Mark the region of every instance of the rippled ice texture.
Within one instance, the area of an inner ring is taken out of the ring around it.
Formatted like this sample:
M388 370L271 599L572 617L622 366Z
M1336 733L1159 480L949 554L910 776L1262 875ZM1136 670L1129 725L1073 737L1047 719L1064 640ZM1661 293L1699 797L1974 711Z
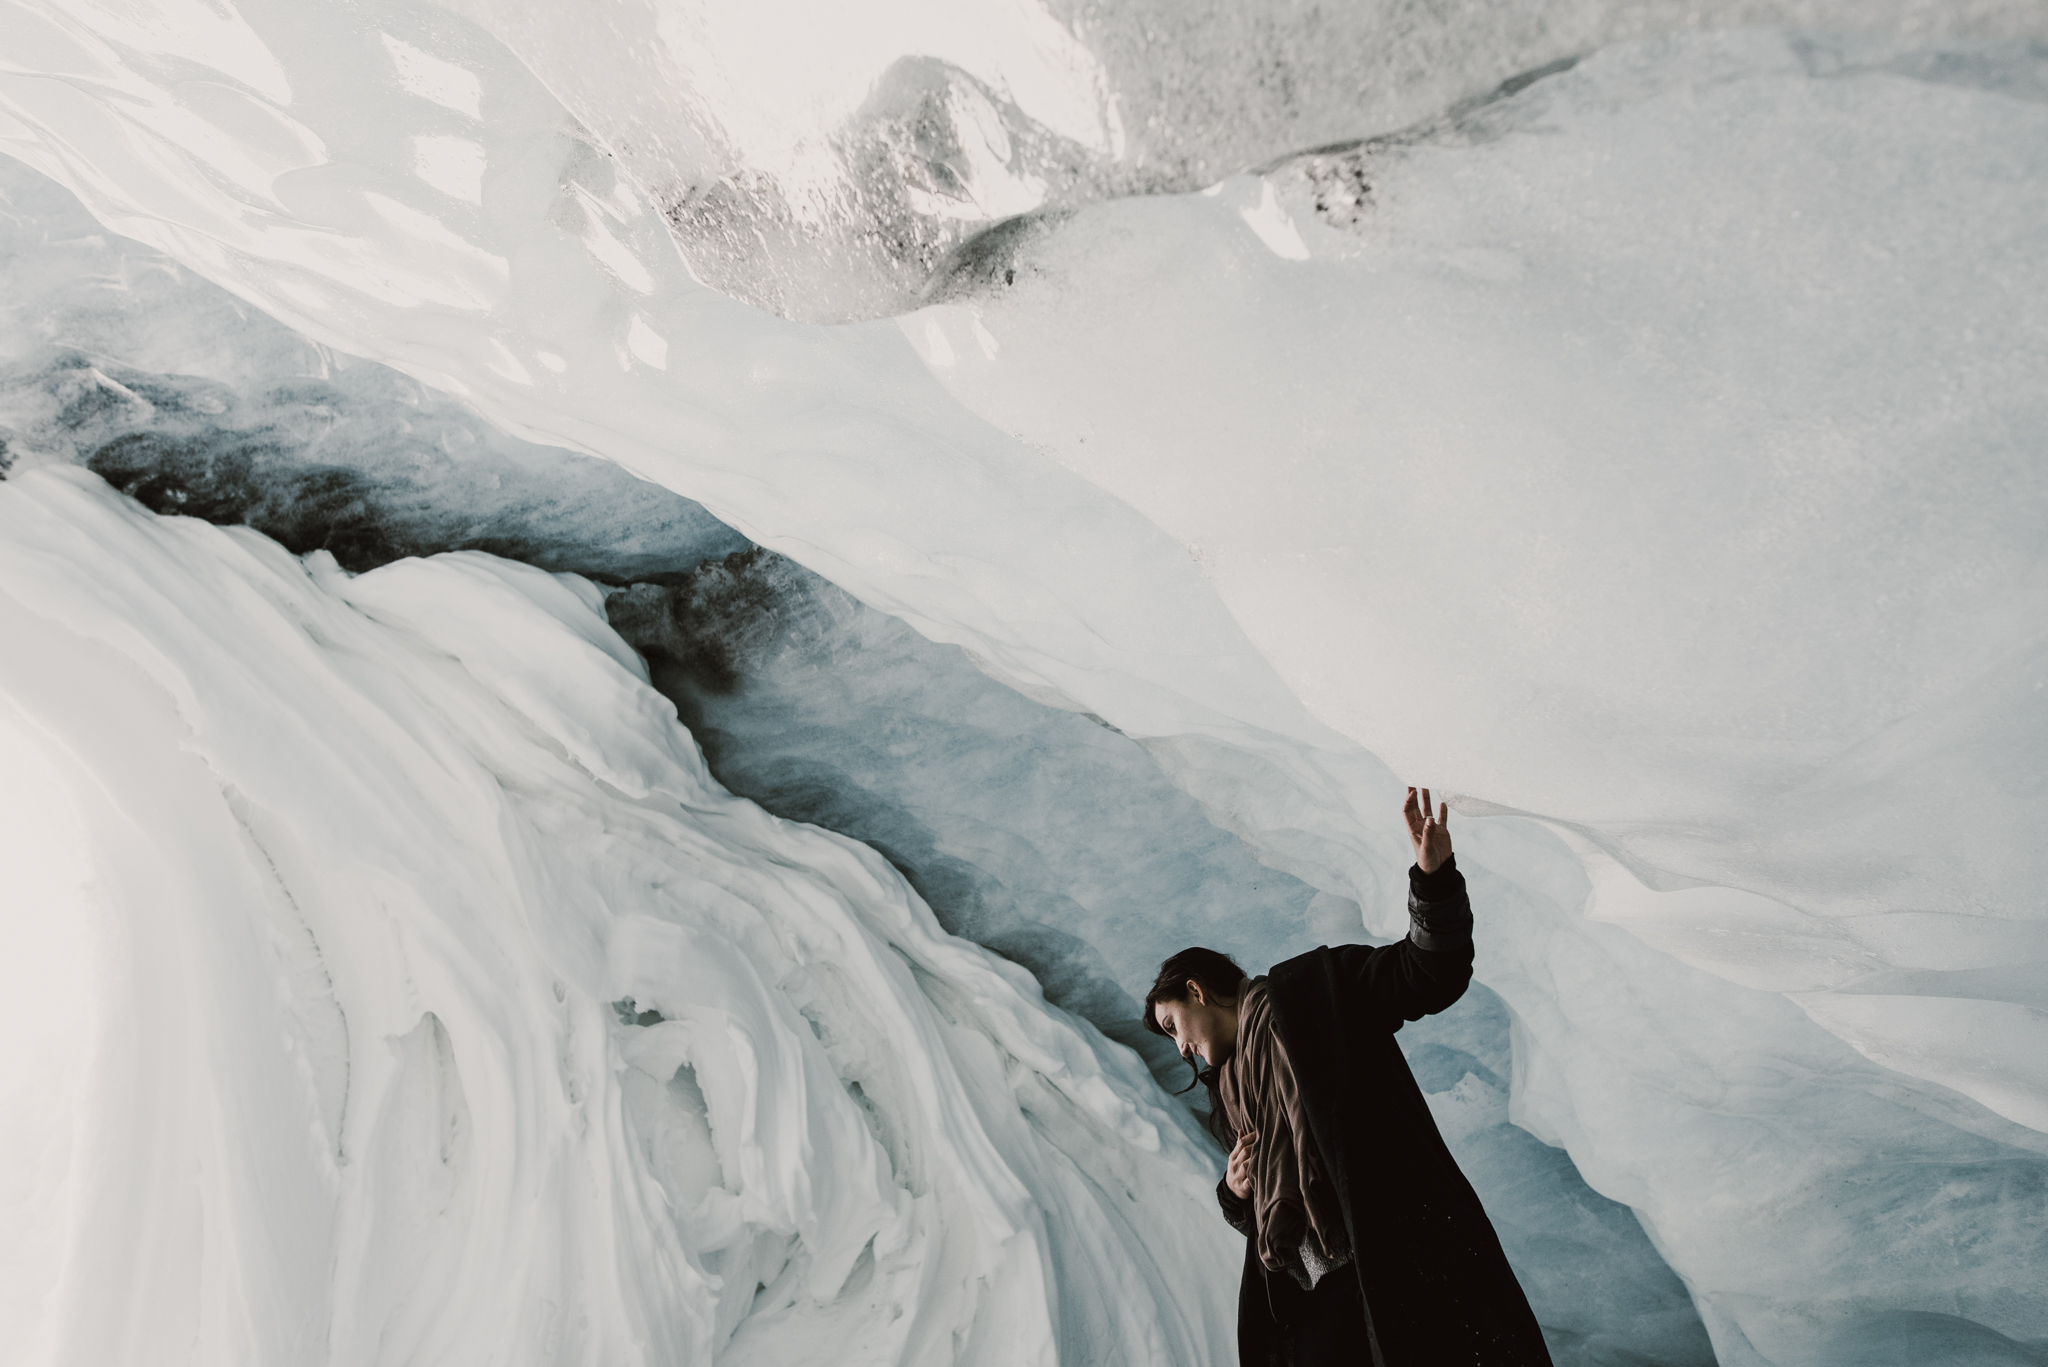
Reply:
M892 868L865 846L774 818L718 789L587 582L476 554L403 561L352 579L322 553L301 562L257 534L153 517L82 471L36 470L0 487L10 772L32 795L9 822L13 861L39 866L59 950L9 984L48 1014L23 1012L40 1056L10 1062L13 1096L64 1105L65 1126L14 1114L10 1157L53 1244L10 1252L9 1294L25 1307L54 1292L54 1312L19 1320L69 1361L161 1360L282 1361L810 1361L1043 1361L1099 1355L1202 1363L1226 1337L1234 1250L1213 1226L1214 1161L1186 1113L1159 1094L1136 1058L1043 1004L1028 973L942 931Z
M1395 929L1400 856L1381 826L1396 772L1466 794L1464 849L1487 920L1479 971L1514 1015L1513 1118L1567 1148L1592 1184L1635 1208L1695 1297L1723 1362L2022 1361L2043 1321L2047 1012L2043 1012L2041 612L2045 123L2038 49L1823 42L1760 34L1618 46L1446 121L1220 183L1213 194L1109 204L997 240L949 301L895 324L809 330L752 312L699 285L674 259L668 216L589 102L549 91L489 27L374 7L181 14L151 26L93 10L23 21L12 62L63 78L0 76L6 148L72 187L94 212L330 345L374 356L469 399L511 429L604 456L670 487L1035 697L1095 714L1143 743L1173 779L1269 862ZM1984 11L1989 26L2023 31L2029 11ZM629 109L641 84L621 77L604 108Z

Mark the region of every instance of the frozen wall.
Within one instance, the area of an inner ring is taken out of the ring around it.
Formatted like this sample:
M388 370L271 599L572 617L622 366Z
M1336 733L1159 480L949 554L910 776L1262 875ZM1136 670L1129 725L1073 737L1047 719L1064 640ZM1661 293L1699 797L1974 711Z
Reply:
M2042 1338L2044 947L2039 906L2042 483L2043 85L2038 48L1827 42L1756 33L1615 47L1455 117L1180 197L1113 203L1002 235L947 279L947 301L896 324L807 329L747 310L689 277L624 133L647 82L623 78L595 104L562 76L544 85L490 26L400 10L277 7L136 25L95 9L22 16L0 97L6 149L69 185L107 225L148 241L324 343L385 359L526 434L602 455L673 489L1036 698L1095 714L1142 743L1174 781L1269 862L1393 929L1400 855L1380 823L1398 773L1459 791L1488 922L1480 970L1514 1015L1513 1115L1639 1214L1694 1295L1724 1362L2014 1357ZM552 39L561 60L597 62L612 34ZM2037 22L2019 9L1976 15L1991 30Z
M353 570L481 541L533 561L617 577L627 571L660 579L609 596L607 615L649 659L653 683L676 703L718 783L781 815L854 836L890 860L944 926L1030 969L1050 1000L1148 1056L1166 1087L1185 1089L1189 1075L1167 1044L1138 1025L1136 995L1161 957L1197 937L1258 967L1304 944L1360 939L1360 908L1263 866L1170 783L1143 747L1094 718L1033 703L976 671L956 648L936 645L782 558L756 549L720 556L737 538L693 504L600 462L518 442L378 365L324 353L142 246L103 235L60 189L21 167L0 171L0 269L13 284L0 363L0 431L12 475L75 462L115 482L158 511L256 527L296 551L326 551ZM1561 1363L1706 1363L1712 1355L1689 1294L1652 1248L1630 1210L1589 1190L1568 1157L1506 1121L1510 1021L1495 994L1476 986L1454 1012L1403 1032L1424 1086L1444 1109L1451 1145L1486 1201ZM61 1263L67 1222L26 1181L9 1211L35 1257ZM90 944L64 943L62 966L43 936L30 936L26 963L60 984L90 968ZM701 1164L651 1170L679 1205L697 1201ZM43 905L18 879L51 863L28 836L10 867L25 910ZM0 1329L16 1340L47 1339L33 1296ZM25 1035L64 1009L38 1000L22 1013ZM227 1278L203 1288L208 1300L232 1302L243 1289ZM151 915L146 903L109 909L111 918ZM1227 1300L1228 1278L1204 1294ZM519 648L550 650L544 635Z
M1213 1221L1213 1160L1186 1113L1158 1093L1135 1058L1043 1004L1028 974L939 929L893 869L864 846L776 819L720 791L585 582L478 555L406 561L351 579L322 553L301 562L257 534L153 517L84 472L40 470L0 487L0 610L5 612L10 865L47 871L35 904L10 907L9 989L42 1049L8 1052L8 1166L42 1242L10 1251L10 1307L34 1357L83 1362L709 1361L1040 1362L1125 1358L1203 1362L1226 1340L1233 1249Z
M2028 836L2041 814L2048 604L2043 309L2048 307L2048 114L2039 52L1914 53L1749 36L1613 50L1443 125L1221 183L1210 195L1094 208L1012 256L1003 290L906 318L903 329L969 406L1136 508L1191 549L1245 631L1317 716L1407 774L1435 773L1491 810L1534 811L1599 847L1667 897L1596 907L1684 957L1748 985L1795 993L1812 1014L1885 1061L1958 1087L2013 1120L2048 1130L2048 1037L2037 1009L2044 943L2035 890L2048 874L2048 848ZM1949 1006L1858 1000L1870 996L1950 997Z
M358 572L410 554L476 548L619 583L672 576L748 543L698 505L605 462L512 439L461 402L378 365L315 344L148 247L101 231L71 194L11 160L0 171L0 467L21 470L48 463L82 464L155 510L254 527L298 553L328 550L344 568Z
M638 587L609 599L611 621L650 659L653 684L675 700L721 781L778 814L817 823L867 841L906 874L946 927L1029 967L1051 999L1149 1056L1162 1083L1177 1092L1191 1085L1186 1064L1138 1021L1139 1001L1162 959L1193 941L1224 950L1255 972L1312 944L1363 941L1359 905L1253 863L1242 844L1213 827L1139 744L1092 716L1044 708L985 678L960 657L778 558L756 551L706 565L674 588ZM1497 994L1476 984L1451 1012L1406 1026L1399 1036L1458 1162L1482 1196L1560 1367L1620 1361L1677 1365L1710 1363L1713 1353L1690 1297L1627 1208L1590 1191L1567 1155L1509 1123L1510 1019Z

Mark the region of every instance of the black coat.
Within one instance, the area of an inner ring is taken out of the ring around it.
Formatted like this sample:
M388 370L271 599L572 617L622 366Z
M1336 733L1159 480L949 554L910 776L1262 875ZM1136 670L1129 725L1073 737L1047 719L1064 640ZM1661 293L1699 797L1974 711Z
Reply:
M1461 873L1451 861L1430 876L1410 868L1411 935L1394 945L1322 947L1273 967L1266 981L1276 1029L1294 1069L1313 1138L1344 1211L1354 1260L1328 1276L1355 1276L1364 1302L1356 1361L1382 1367L1548 1367L1551 1360L1536 1321L1477 1197L1451 1157L1394 1036L1405 1021L1442 1011L1460 999L1472 975L1471 913ZM1284 1272L1267 1273L1249 1236L1238 1311L1242 1367L1280 1361L1281 1315L1306 1302ZM1251 1207L1219 1184L1218 1198L1233 1226L1250 1234Z

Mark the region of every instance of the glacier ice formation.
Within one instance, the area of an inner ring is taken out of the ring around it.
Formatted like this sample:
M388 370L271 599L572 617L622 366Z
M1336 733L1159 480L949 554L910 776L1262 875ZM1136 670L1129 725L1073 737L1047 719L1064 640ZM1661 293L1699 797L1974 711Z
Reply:
M1178 1059L1138 1027L1128 984L1192 934L1260 963L1296 943L1358 938L1359 908L1262 866L1168 782L1142 746L1096 719L1035 704L786 560L758 550L719 555L735 538L693 505L596 462L514 442L383 368L313 348L146 249L105 237L47 181L1 170L16 229L0 256L15 289L0 389L15 477L41 466L83 465L160 511L255 527L296 552L324 552L357 571L478 542L479 523L500 550L609 579L643 576L605 604L611 622L645 655L720 783L776 813L856 837L888 858L945 926L1029 968L1050 1000L1146 1054L1171 1089L1187 1082ZM1408 1031L1417 1066L1567 1362L1592 1361L1616 1346L1657 1363L1705 1362L1711 1354L1689 1297L1626 1208L1588 1190L1567 1156L1506 1122L1509 1021L1497 998L1478 987L1455 1014ZM193 364L203 344L210 377L142 369L171 357ZM691 1073L679 1082L694 1111L716 1119ZM327 1112L343 1112L347 1088L331 1080Z
M1445 1126L1550 1300L1561 1357L1690 1361L1701 1328L1722 1363L2030 1362L2048 1339L2048 925L2039 912L2043 670L2044 62L2038 43L1943 39L1907 4L1847 40L1757 32L1637 38L1678 16L1555 8L1525 33L1482 33L1415 80L1381 79L1366 140L1287 157L1345 96L1247 119L1242 146L1196 120L1156 181L1107 164L1166 153L1175 80L1118 39L1124 18L1018 10L1029 34L994 55L912 7L863 34L890 107L777 109L740 35L704 7L570 32L511 8L12 4L0 143L129 239L114 274L61 283L48 262L105 258L108 241L45 240L10 279L0 591L6 594L12 865L35 890L9 1060L11 1209L25 1213L5 1304L30 1347L101 1362L176 1340L207 1361L640 1354L647 1360L1203 1360L1227 1339L1230 1253L1203 1205L1216 1158L1117 1036L1154 953L1246 911L1233 945L1258 964L1319 936L1396 930L1401 853L1385 825L1402 774L1460 792L1487 991L1408 1047ZM125 504L80 463L165 506L209 489L302 550L331 539L361 567ZM737 609L718 646L753 649L723 691L690 672L691 629ZM930 304L892 319L821 328L754 310L706 281L804 319L894 313L931 269ZM675 211L702 152L734 210L697 221ZM2032 37L2030 10L1987 5L1960 20L1979 35ZM694 53L693 109L670 111L658 62ZM650 681L669 691L743 801L723 793ZM854 260L909 205L908 255ZM824 207L780 220L799 173ZM889 852L778 820L761 808L836 826Z
M1140 1061L1044 1005L1028 973L940 928L887 862L860 844L775 817L720 791L586 582L471 552L406 560L351 578L323 551L300 560L257 534L150 516L84 471L43 468L5 488L9 742L42 810L21 806L12 834L66 850L43 908L106 940L63 984L85 1020L16 1066L23 1090L70 1089L69 1132L34 1158L62 1257L18 1268L67 1361L116 1361L184 1342L193 1361L627 1360L792 1362L830 1346L842 1361L1047 1360L1098 1353L1199 1363L1225 1338L1227 1307L1205 1291L1231 1274L1228 1244L1208 1228L1212 1165L1190 1117L1152 1087Z

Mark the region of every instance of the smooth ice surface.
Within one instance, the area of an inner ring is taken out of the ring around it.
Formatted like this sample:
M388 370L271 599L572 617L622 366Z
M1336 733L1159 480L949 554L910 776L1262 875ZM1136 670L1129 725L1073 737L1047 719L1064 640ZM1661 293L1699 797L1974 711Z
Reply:
M604 456L665 485L1037 698L1096 715L1143 743L1171 778L1266 860L1394 930L1401 854L1382 827L1398 774L1464 793L1462 848L1486 914L1480 971L1513 1015L1512 1118L1568 1151L1598 1191L1632 1205L1694 1295L1723 1362L1840 1363L1879 1351L2013 1357L2046 1337L2041 876L2043 412L2045 110L2039 48L1824 41L1755 33L1620 45L1435 124L1218 183L1213 194L1112 203L995 236L946 302L894 323L808 330L742 308L689 277L623 134L649 81L627 73L593 94L540 78L491 26L390 8L265 7L158 21L16 6L22 37L0 82L5 148L73 188L102 222L145 240L325 343L387 360L524 434ZM603 70L611 31L553 36L561 60ZM2030 32L2035 8L1984 9L1988 28Z
M1178 199L1092 209L1017 256L1013 289L904 320L936 369L977 410L1129 502L1191 547L1253 641L1318 716L1405 772L1431 771L1490 811L1529 810L1581 833L1667 897L1603 896L1594 911L1742 984L1796 993L1816 1018L1885 1063L1955 1086L2008 1117L2048 1131L2048 937L2039 910L2048 640L2043 309L2048 309L2048 114L2039 52L1918 55L1753 36L1606 52L1461 119Z

